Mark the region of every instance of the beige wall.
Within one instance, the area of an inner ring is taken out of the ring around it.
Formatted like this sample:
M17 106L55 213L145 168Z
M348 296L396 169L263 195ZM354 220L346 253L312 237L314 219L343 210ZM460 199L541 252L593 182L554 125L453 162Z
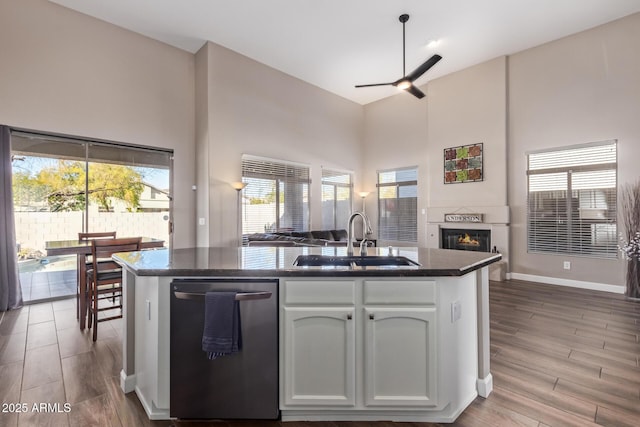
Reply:
M418 99L407 93L400 94L368 104L364 108L365 113L364 128L364 144L363 148L364 162L364 180L362 185L358 186L356 191L367 191L371 193L366 200L366 211L372 223L374 235L378 233L377 220L377 171L408 167L418 167L418 246L424 246L425 217L421 211L427 207L427 184L432 176L427 165L428 156L427 151L427 101ZM385 242L379 241L380 245L397 245L397 242ZM365 90L375 90L375 88L370 88ZM362 204L357 204L359 210Z
M500 57L432 81L428 85L428 168L430 172L428 184L427 235L427 247L440 247L441 227L451 227L453 224L444 224L444 213L481 213L486 223L477 227L491 230L491 245L502 253L504 261L508 263L510 254L508 230L509 214L507 199L507 164L506 160L507 146L507 57ZM483 143L483 181L451 184L444 184L444 149L474 143ZM462 228L474 228L467 224Z
M428 207L469 207L473 213L473 207L505 206L507 197L506 133L506 57L501 57L432 81L428 85L428 142L427 147L429 178L428 184L429 192ZM444 149L464 145L483 143L483 181L455 184L444 184Z
M199 173L198 199L208 197L208 205L198 204L198 217L206 218L206 224L198 226L198 236L205 233L209 238L198 239L198 243L216 246L237 244L237 204L236 191L229 186L231 182L241 180L241 154L247 154L307 164L311 167L311 229L321 226L321 166L356 172L356 187L361 167L363 108L358 105L210 42L196 54L198 93L208 93L206 112L198 111L197 155L200 163L205 158L208 171Z
M512 213L512 272L619 285L623 285L625 268L622 261L574 257L528 254L526 250L526 152L534 149L549 148L613 139L618 139L618 184L635 180L639 176L637 162L640 157L640 13L617 21L513 55L509 59L509 197ZM568 271L561 268L564 260L571 261L572 269Z
M175 224L174 245L179 248L194 244L194 192L190 189L195 181L194 160L194 58L191 54L56 5L44 0L3 1L0 7L0 123L17 127L170 149L174 150L174 216Z
M195 96L196 105L195 124L195 147L196 157L195 161L196 177L196 225L197 229L195 246L200 247L209 247L209 226L210 221L209 214L209 151L209 103L210 93L208 72L210 68L209 62L210 54L206 43L195 56L195 85L196 89ZM204 221L205 225L198 225L200 221Z

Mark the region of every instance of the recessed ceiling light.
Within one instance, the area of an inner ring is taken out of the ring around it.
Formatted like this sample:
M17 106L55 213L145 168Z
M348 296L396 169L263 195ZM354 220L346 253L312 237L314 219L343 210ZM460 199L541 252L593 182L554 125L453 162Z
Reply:
M438 39L431 39L426 45L427 48L432 49L436 47L440 44L440 40Z

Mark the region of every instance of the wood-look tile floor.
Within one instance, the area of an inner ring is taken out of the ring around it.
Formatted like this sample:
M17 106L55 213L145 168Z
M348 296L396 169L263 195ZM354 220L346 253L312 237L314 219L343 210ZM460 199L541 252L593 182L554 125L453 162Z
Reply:
M626 300L622 295L516 281L491 282L490 296L491 312L491 368L494 378L494 391L487 399L477 398L453 425L458 426L640 426L640 303ZM0 330L0 426L174 426L178 427L271 426L299 427L432 426L427 423L351 422L265 422L259 421L223 422L149 421L135 393L123 394L119 387L119 372L121 368L121 320L100 323L98 342L92 343L90 332L79 332L75 315L75 299L26 306L22 309L4 313ZM16 412L18 403L26 412Z

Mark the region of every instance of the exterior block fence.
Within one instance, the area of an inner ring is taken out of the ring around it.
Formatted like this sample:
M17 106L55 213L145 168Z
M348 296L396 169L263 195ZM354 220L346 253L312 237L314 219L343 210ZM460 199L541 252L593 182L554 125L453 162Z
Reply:
M76 239L83 228L83 212L15 212L17 251L35 253L40 252L45 255L45 242L56 240L71 240ZM107 231L116 231L118 237L126 237L141 236L162 239L168 242L168 212L142 212L134 213L90 212L88 232Z

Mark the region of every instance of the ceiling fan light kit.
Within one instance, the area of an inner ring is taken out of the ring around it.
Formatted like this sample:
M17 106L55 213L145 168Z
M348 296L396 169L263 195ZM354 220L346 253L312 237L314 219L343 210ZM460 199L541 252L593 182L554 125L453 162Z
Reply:
M409 88L412 84L409 80L402 80L398 82L396 86L398 89L405 90Z
M425 97L424 93L412 83L420 77L440 60L443 58L440 55L436 54L432 56L410 73L406 75L406 65L405 28L405 24L409 19L409 14L403 14L398 17L403 26L403 77L393 82L358 85L355 86L356 88L391 85L401 90L404 90L410 93L419 99Z

